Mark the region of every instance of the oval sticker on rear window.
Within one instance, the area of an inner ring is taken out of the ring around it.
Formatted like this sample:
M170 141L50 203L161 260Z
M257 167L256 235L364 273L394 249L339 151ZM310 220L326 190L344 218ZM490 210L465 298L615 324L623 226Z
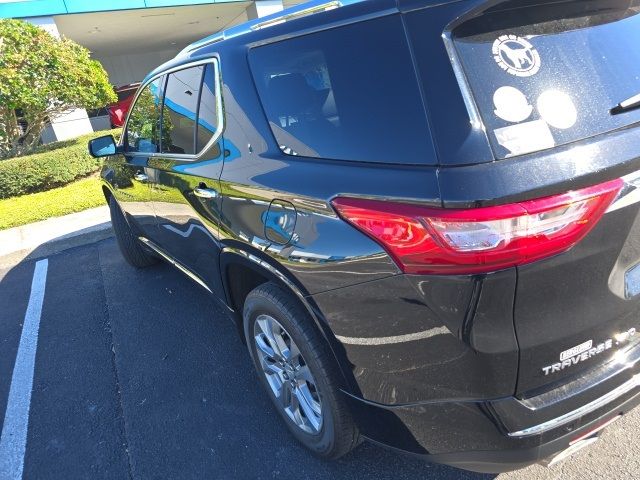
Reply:
M523 38L515 35L502 35L493 42L492 53L495 60L502 69L515 76L526 77L534 75L540 70L541 64L540 55L530 42Z

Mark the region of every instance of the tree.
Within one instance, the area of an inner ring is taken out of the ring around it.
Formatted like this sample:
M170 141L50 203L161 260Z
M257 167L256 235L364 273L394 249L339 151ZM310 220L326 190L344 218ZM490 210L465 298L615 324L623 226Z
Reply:
M136 100L135 107L131 111L127 125L127 140L135 150L146 151L145 148L156 148L159 146L157 141L161 103L161 94L159 95L157 91L152 90L153 83L145 87ZM172 140L171 133L173 129L173 125L170 116L167 112L165 107L165 112L162 116L162 145L166 148L170 148L172 144Z
M75 108L99 108L116 101L117 97L108 80L107 74L99 62L92 60L87 49L68 39L58 39L42 29L24 21L11 19L0 19L0 158L22 155L30 152L38 143L43 130L50 120ZM19 121L27 124L24 132Z

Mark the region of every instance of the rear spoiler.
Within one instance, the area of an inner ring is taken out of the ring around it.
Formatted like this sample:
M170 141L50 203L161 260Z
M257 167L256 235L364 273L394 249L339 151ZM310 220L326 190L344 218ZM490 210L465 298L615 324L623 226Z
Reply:
M603 18L610 16L609 21L616 17L625 17L631 8L640 6L640 1L636 0L480 0L473 2L469 11L449 24L447 30L460 37L482 33L483 28L479 19L488 15L494 15L505 25L493 24L484 26L490 31L500 28L512 28L524 24L534 24L561 18L577 18L596 13ZM526 15L521 11L526 8Z

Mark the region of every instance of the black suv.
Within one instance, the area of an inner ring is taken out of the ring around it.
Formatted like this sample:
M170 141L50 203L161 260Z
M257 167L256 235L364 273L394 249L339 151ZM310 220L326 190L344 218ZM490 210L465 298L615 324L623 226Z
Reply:
M90 143L92 155L106 158L102 176L117 239L126 261L139 268L164 258L223 302L247 345L261 381L293 435L316 454L333 459L347 453L364 438L462 468L491 472L513 469L550 458L554 462L595 441L600 430L640 402L640 335L636 335L640 302L640 2L636 0L345 0L308 3L231 29L195 43L149 75L139 89L118 145L108 136Z

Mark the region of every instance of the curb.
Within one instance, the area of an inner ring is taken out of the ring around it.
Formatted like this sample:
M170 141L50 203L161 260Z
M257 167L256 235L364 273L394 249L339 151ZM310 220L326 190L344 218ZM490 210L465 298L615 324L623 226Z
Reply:
M89 227L66 235L33 247L8 253L0 257L0 268L10 267L24 261L33 260L53 255L69 249L90 244L102 240L112 237L114 235L109 221L101 224Z

